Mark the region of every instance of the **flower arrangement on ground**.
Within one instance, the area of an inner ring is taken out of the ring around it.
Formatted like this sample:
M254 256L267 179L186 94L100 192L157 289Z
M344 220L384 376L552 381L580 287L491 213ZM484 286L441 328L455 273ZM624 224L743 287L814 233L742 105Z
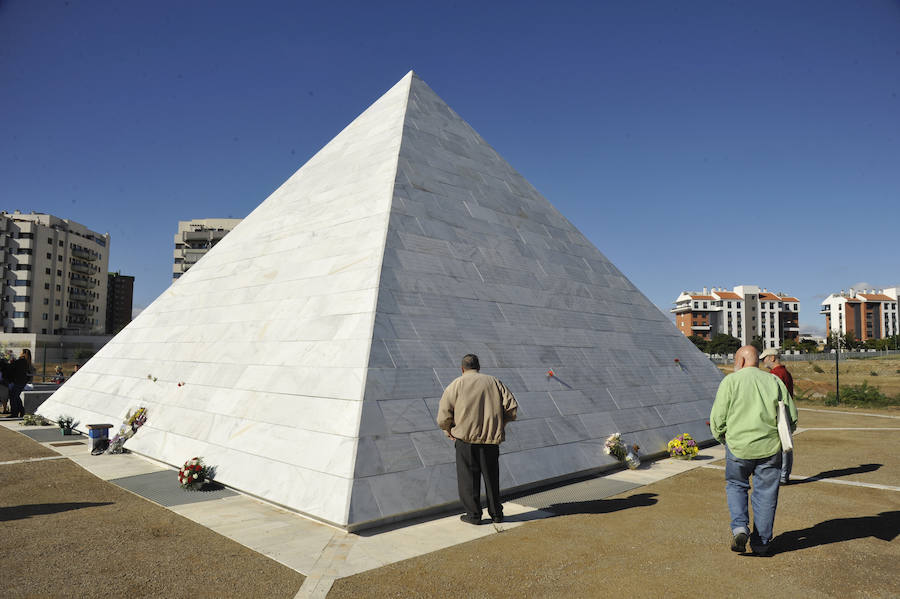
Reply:
M640 466L641 462L638 452L640 448L638 444L633 444L627 452L625 458L625 462L629 469L636 469Z
M667 448L671 457L682 459L691 459L697 455L699 451L698 445L688 433L684 433L677 436L668 443Z
M70 435L73 429L78 423L72 416L64 415L60 415L57 419L57 423L59 427L64 435Z
M27 414L23 416L22 425L27 426L49 426L53 424L53 423L40 415L34 414Z
M205 481L210 475L210 468L204 464L201 457L194 457L186 462L179 471L179 483L184 490L197 490Z
M124 443L135 434L140 427L147 421L147 411L145 407L140 407L132 413L129 409L118 433L111 440L106 452L112 454L125 453Z
M606 454L611 455L620 461L624 461L626 456L626 451L625 446L621 439L621 434L617 432L608 437L605 442L604 450Z

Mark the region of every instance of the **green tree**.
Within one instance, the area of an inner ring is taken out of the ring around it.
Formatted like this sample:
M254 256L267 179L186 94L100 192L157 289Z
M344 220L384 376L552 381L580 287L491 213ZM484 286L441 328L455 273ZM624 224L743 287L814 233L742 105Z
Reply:
M782 350L795 350L800 349L799 344L796 339L790 338L785 338L782 343Z
M740 340L728 334L720 333L714 336L707 346L707 352L714 354L733 354L741 345Z
M692 335L687 338L702 352L707 352L707 347L708 343L705 339L701 337L696 335Z
M759 335L754 335L751 340L750 345L754 346L759 352L763 351L764 344L764 340Z
M800 340L798 344L801 351L809 353L816 353L818 350L818 346L817 342L811 339L805 338Z
M862 343L857 341L855 335L852 331L849 331L843 335L841 339L842 348L843 347L849 350L856 349L860 347Z

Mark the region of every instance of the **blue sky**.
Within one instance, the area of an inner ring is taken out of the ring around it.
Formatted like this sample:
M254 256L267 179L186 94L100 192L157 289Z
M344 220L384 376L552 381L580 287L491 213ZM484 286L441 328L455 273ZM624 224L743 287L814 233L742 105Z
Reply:
M142 3L6 0L0 8L0 208L47 212L111 234L110 269L136 276L135 306L146 306L170 284L173 241L178 219L245 216L321 147L412 68L617 265L656 304L667 311L681 290L752 283L800 297L802 329L824 328L817 306L826 294L861 283L874 288L900 284L898 229L900 222L900 3L887 1L538 2L168 2Z

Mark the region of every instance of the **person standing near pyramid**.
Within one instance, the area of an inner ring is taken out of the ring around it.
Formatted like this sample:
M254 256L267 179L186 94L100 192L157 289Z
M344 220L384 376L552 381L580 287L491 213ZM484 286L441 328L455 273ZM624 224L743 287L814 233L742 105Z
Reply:
M721 380L710 415L710 429L714 437L725 446L726 462L725 473L727 502L731 518L732 551L744 553L749 538L752 553L765 556L769 554L778 499L782 459L780 439L777 426L778 401L784 401L794 426L797 420L797 409L783 382L758 368L759 354L755 347L748 345L742 347L735 353L734 372ZM751 475L753 479L751 500L753 508L753 531L749 529L748 495Z
M459 519L470 524L480 524L482 515L480 482L483 476L485 482L488 511L494 523L503 522L503 514L499 483L499 444L505 439L505 423L516 419L517 403L511 391L498 378L480 373L480 362L476 355L468 354L463 357L461 367L462 375L450 383L443 392L439 405L437 424L454 443L456 452L456 465L459 496L466 511Z
M785 385L791 397L793 398L794 389L792 376L780 360L780 355L777 349L769 348L764 351L760 356L760 363L774 375L781 379ZM790 484L790 476L792 468L794 452L788 451L782 453L782 465L780 482L784 485Z

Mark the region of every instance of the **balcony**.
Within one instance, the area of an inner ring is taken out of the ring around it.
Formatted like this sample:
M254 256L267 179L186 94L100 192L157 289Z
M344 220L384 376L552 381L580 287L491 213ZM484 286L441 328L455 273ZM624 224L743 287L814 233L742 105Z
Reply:
M98 259L98 256L89 251L77 248L72 248L71 252L74 257L89 261L93 261Z
M88 289L92 289L96 287L96 283L91 280L84 277L78 276L73 276L70 281L72 285L83 288Z
M712 326L708 325L692 325L691 328L692 330L703 331L710 331Z
M206 250L200 251L195 251L187 250L184 254L184 264L194 264L202 258L207 252Z
M198 231L186 231L182 233L182 240L187 243L202 241L217 241L222 239L230 231L218 230L202 230Z
M78 262L73 262L69 265L72 271L87 275L90 275L94 274L95 270L89 266L85 264Z
M681 305L677 305L669 311L675 313L679 313L690 312L692 309L689 304L685 304Z

